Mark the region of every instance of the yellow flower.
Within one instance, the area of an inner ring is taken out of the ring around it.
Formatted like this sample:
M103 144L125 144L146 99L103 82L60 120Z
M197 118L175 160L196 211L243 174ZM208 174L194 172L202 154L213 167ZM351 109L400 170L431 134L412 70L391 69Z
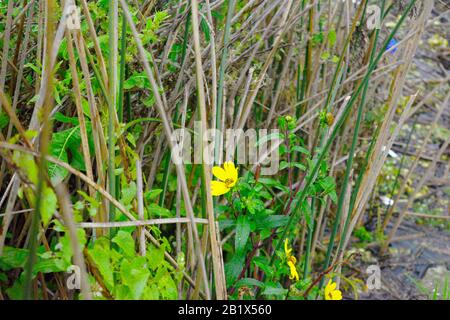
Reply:
M293 256L289 257L289 258L287 263L290 269L290 275L289 277L291 280L294 279L297 281L299 280L299 276L295 266L296 262L296 258Z
M332 279L330 279L327 284L324 290L325 300L342 300L342 295L341 291L336 289L337 285L337 284L332 281Z
M288 245L288 240L286 237L284 245L285 253L288 258L291 256L292 248L289 248Z
M230 161L223 164L223 168L215 165L212 169L212 174L220 181L211 181L211 191L213 196L219 196L225 194L230 191L232 187L234 187L237 182L238 178L238 171L236 167L235 169L234 163Z
M288 239L285 239L284 248L287 259L287 263L290 269L290 275L289 277L291 280L294 279L297 281L299 280L299 276L295 266L296 263L296 259L291 253L293 249L288 247L290 246L288 244Z

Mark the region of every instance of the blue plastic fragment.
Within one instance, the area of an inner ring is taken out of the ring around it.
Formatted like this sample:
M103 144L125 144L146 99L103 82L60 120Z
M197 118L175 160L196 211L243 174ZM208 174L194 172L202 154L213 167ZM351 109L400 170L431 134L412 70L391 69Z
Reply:
M386 51L390 51L391 54L394 54L397 50L398 48L396 47L391 50L390 49L396 45L397 45L397 42L394 38L390 40L387 46Z

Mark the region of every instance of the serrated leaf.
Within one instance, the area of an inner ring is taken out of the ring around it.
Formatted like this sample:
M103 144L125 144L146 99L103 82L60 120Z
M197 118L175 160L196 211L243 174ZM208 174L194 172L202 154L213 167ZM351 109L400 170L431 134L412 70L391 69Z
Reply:
M236 229L235 242L235 247L236 251L240 251L244 249L250 234L250 226L249 219L248 217L244 215L240 215L237 219Z
M229 284L233 284L236 280L243 268L245 260L245 254L242 252L236 252L228 263L225 264L225 270L226 282Z

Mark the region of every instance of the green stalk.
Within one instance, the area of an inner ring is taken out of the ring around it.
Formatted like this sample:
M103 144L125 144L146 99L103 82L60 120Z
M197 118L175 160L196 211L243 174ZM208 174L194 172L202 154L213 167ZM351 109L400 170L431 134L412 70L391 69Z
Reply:
M312 46L311 37L308 38L307 42L305 56L305 60L303 70L301 86L300 91L299 101L303 101L305 96L308 85L310 72L310 63ZM301 114L305 112L306 107L306 103L303 103L297 106L296 117L299 118ZM310 14L315 10L311 9L309 17L308 28L310 35L311 36L313 32L313 27L312 20L313 14ZM303 0L302 5L302 9L304 9L307 0ZM302 25L303 23L303 16L302 18Z
M353 164L354 155L358 138L362 117L368 85L368 81L366 81L363 90L358 108L357 117L353 136L345 173L341 191L338 201L338 205L335 219L327 250L324 267L325 271L329 266L331 258L331 254L334 244L335 237L340 224L340 219L342 214L346 193L348 186L351 171ZM346 218L342 235L340 241L340 247L341 247L346 236L347 231L351 216L350 211ZM372 64L379 34L379 30L377 29L374 35L373 43L374 43L371 51L370 64ZM384 0L382 2L382 12L384 8ZM324 280L322 279L320 286L321 288Z
M170 151L167 151L163 158L164 164L162 184L162 192L159 198L159 206L164 206L165 198L167 191L168 182L170 170L170 162L171 158ZM184 34L182 51L181 56L181 61L180 65L183 66L186 56L188 43L189 33L189 27L191 14L189 12L186 19L185 26L185 30ZM177 120L179 112L179 103L177 103L175 113L173 119L173 123L175 124ZM178 125L173 125L176 126Z
M307 279L309 273L310 259L312 243L313 236L315 225L315 198L312 198L311 203L311 222L307 227L307 246L305 255L304 270L303 279ZM318 211L320 210L320 206L319 205Z
M122 22L121 45L120 58L121 56L120 67L120 75L118 104L117 111L118 115L119 123L123 123L123 110L124 100L123 102L124 94L124 90L126 59L126 35L127 23L125 15L123 15Z
M222 113L223 95L225 75L225 71L227 66L228 52L228 48L231 29L231 21L233 16L236 0L228 0L228 7L226 23L224 32L224 36L222 54L220 67L219 72L218 90L217 94L216 117L216 128L220 133L222 122ZM218 164L220 155L220 149L219 151L220 141L220 135L216 135L215 138L214 159L214 163Z
M111 0L109 3L109 79L108 83L109 87L108 110L108 169L109 191L111 195L115 195L116 184L115 181L115 165L114 161L115 157L114 116L116 114L117 98L117 50L118 46L117 42L118 34L117 36L118 16L118 0ZM110 202L109 205L109 221L115 221L115 206ZM115 234L115 230L111 228L110 233L111 237Z
M405 19L407 15L412 8L416 1L417 0L412 0L405 10L393 29L385 41L380 51L375 59L369 66L366 74L363 80L359 85L350 99L345 108L342 116L338 121L328 140L326 142L317 159L311 172L307 177L304 187L299 195L295 206L291 211L290 217L286 226L282 234L281 239L286 238L289 234L291 226L297 214L299 208L305 199L308 191L315 179L321 163L323 161L339 131L342 125L348 116L356 99L369 79L387 48L389 42L394 36ZM283 240L277 242L277 245L275 251L279 250ZM270 265L272 265L274 260L275 255L271 256Z
M37 259L37 251L39 243L38 239L41 213L41 207L43 203L44 191L46 187L47 175L48 170L47 167L46 155L48 154L52 129L52 122L49 116L53 105L53 70L48 70L47 86L44 101L42 107L42 121L43 127L39 139L39 152L40 152L38 180L36 188L36 194L35 211L32 217L29 237L29 254L25 265L24 296L25 301L33 299L33 287L32 276L34 265ZM54 31L56 23L56 4L54 0L47 0L47 8L46 37L46 70L51 69L50 60L54 38Z

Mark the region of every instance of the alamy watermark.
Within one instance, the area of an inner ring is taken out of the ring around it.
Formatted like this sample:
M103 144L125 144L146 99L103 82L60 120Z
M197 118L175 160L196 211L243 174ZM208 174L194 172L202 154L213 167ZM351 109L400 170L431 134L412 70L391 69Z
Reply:
M81 286L81 271L79 266L75 265L70 265L66 272L70 274L67 279L66 282L67 289L72 290L80 290Z
M66 18L66 26L68 30L80 30L81 28L80 15L80 8L78 8L73 2L66 5L64 14Z
M215 129L209 129L204 132L201 131L202 123L199 121L194 121L194 131L183 128L175 130L170 138L174 146L172 153L172 161L176 164L200 164L204 163L210 165L218 162L233 161L238 165L249 165L254 166L259 165L261 169L261 175L273 175L277 173L279 169L279 146L282 142L279 129L260 129L257 131L254 129L227 129L223 131Z
M379 266L377 265L371 265L366 268L366 274L368 274L369 275L366 281L366 285L369 291L370 290L374 290L381 289L381 270Z

